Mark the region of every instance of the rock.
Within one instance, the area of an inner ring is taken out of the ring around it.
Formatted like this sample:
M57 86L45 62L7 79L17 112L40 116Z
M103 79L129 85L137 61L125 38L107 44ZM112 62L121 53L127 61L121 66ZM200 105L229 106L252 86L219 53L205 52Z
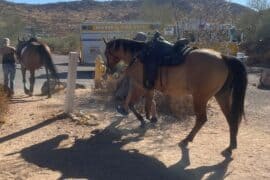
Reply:
M54 80L50 80L50 90L51 94L53 94L57 92L66 88L66 84L62 82L58 81L60 82ZM41 94L43 95L47 95L48 93L48 81L45 81L42 86L41 89Z
M260 89L270 89L270 69L263 69L262 73L261 74L260 81L258 87Z
M50 88L51 94L53 94L65 89L67 86L68 85L64 82L57 81L53 80L51 80L50 83ZM41 94L43 95L47 95L48 93L48 81L45 81L42 86L41 89ZM80 84L76 84L76 87L74 88L79 89L86 89L86 87L84 85Z

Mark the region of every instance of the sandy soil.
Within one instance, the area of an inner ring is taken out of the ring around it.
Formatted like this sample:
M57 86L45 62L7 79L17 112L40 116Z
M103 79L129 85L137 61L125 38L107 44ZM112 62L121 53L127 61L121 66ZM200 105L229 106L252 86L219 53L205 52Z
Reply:
M160 115L159 122L155 125L148 123L145 128L139 128L139 123L131 113L128 117L122 117L115 112L110 98L101 93L96 93L89 90L76 90L76 111L80 111L86 117L72 119L61 116L64 102L64 92L55 95L50 99L41 96L27 97L19 91L10 103L10 110L5 124L1 126L0 137L0 179L47 179L78 178L98 180L114 179L119 180L141 180L145 179L154 180L162 179L166 180L183 179L270 179L270 125L269 121L270 115L270 91L258 90L254 85L258 79L257 74L250 74L246 105L247 121L242 122L238 138L238 148L233 154L232 158L224 158L220 153L229 145L229 136L228 127L224 117L215 103L211 104L208 114L209 120L196 137L194 141L186 148L177 145L189 132L194 124L194 117L186 117L182 119L178 119L165 115Z

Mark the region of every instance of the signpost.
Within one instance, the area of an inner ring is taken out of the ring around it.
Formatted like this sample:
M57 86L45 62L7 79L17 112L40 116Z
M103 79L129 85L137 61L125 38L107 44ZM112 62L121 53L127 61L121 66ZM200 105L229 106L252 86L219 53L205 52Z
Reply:
M69 114L73 112L74 102L74 95L75 91L76 83L77 67L78 53L74 52L70 52L69 56L68 71L67 88L65 100L64 111L67 114Z

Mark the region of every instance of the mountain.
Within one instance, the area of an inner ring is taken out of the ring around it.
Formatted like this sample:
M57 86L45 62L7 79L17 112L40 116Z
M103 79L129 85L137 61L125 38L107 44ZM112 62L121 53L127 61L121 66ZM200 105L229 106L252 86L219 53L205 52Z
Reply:
M121 1L99 2L91 0L86 0L70 2L65 2L40 5L19 4L3 1L0 1L0 26L6 24L14 18L24 24L24 30L28 31L32 30L44 35L57 36L64 35L68 33L79 32L79 26L81 22L86 21L126 21L147 20L147 16L143 14L149 6L151 10L150 14L156 13L156 11L160 11L160 7L176 7L177 13L181 12L185 13L189 17L196 16L196 18L203 18L202 14L207 14L208 20L213 19L218 19L218 16L222 17L224 21L230 22L229 17L236 17L245 12L252 11L248 8L234 3L228 3L223 0L174 0L175 4L168 3L170 1L158 0L152 0L144 1L140 0L134 1ZM154 6L146 3L146 2L154 3ZM159 9L154 10L156 5Z

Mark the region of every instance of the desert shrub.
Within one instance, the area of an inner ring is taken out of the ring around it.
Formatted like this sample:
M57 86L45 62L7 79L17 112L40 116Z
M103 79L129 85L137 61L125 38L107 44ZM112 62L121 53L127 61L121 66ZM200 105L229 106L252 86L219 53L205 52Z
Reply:
M269 19L270 17L270 9L266 9L268 10L261 10L254 12L246 14L244 14L238 23L238 27L241 28L245 35L245 38L246 42L244 42L241 46L241 50L245 51L249 57L248 62L248 64L253 65L266 65L264 64L270 65L270 58L269 56L270 52L269 47L270 49L270 33L269 35L270 27Z
M20 16L17 15L12 13L13 12L8 12L4 15L0 16L0 37L7 37L11 39L11 43L14 45L16 43L18 36L25 26L25 24L20 17Z
M68 54L71 51L78 51L80 48L80 39L78 34L69 34L62 37L50 37L42 38L42 40L46 42L54 53L64 54Z
M194 115L192 97L190 96L185 96L177 98L168 96L156 91L155 94L155 98L154 96L157 106L157 110L159 114L167 115L171 115L176 117L180 119L182 119L188 116L193 115ZM106 83L106 87L107 86L104 90L105 91L112 96L115 91L117 86L117 85L123 77L121 76L117 79L113 77L109 77ZM136 106L136 109L141 113L145 112L144 111L144 103L143 98Z
M171 97L158 92L156 92L155 97L156 102L157 106L157 111L163 114L167 115L171 115L176 117L180 119L182 119L188 116L193 115L194 115L193 106L192 96L175 97Z

